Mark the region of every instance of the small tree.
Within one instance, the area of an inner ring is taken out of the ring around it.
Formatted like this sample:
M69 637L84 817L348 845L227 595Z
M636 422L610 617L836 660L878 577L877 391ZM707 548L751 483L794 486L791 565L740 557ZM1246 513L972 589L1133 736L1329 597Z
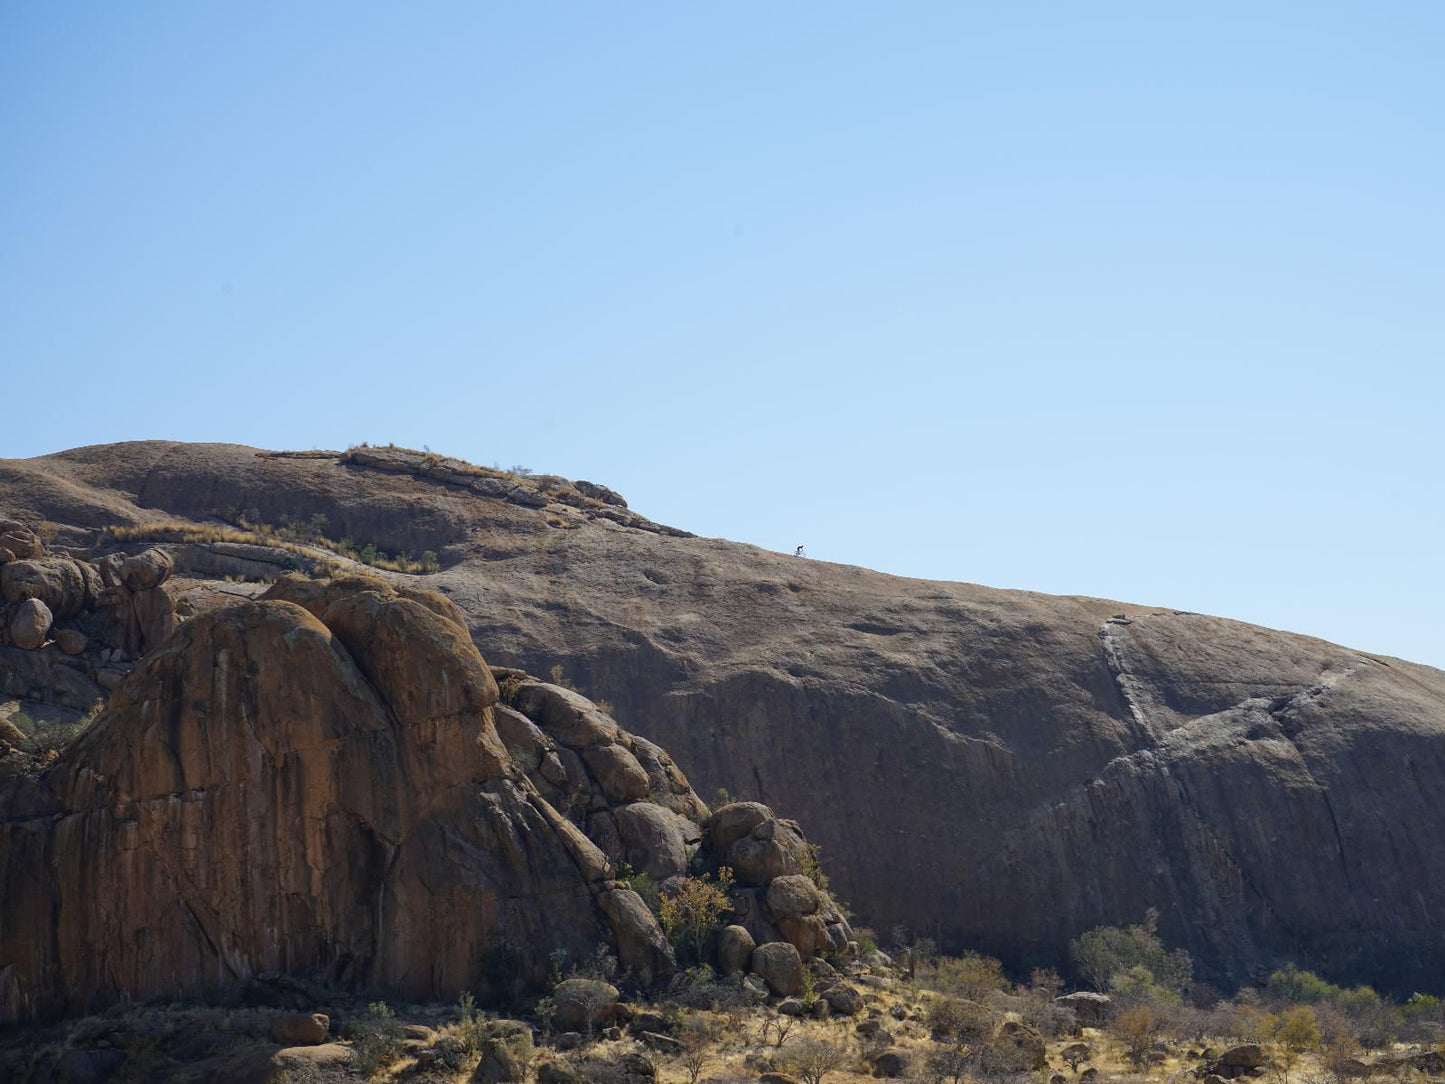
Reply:
M761 1041L765 1046L768 1042L770 1033L774 1038L774 1046L780 1048L797 1022L797 1017L780 1014L776 1014L764 1020L761 1030Z
M820 1084L828 1073L840 1068L845 1062L846 1054L842 1047L832 1042L817 1038L805 1038L794 1043L787 1051L786 1064L805 1084Z
M720 916L731 908L728 889L732 882L732 870L723 866L717 873L716 883L708 874L685 878L680 888L673 894L663 896L659 902L659 917L661 925L679 953L697 962L701 962L708 934L716 924Z
M953 1084L957 1084L966 1079L973 1067L973 1054L967 1046L956 1043L938 1046L928 1054L926 1065L930 1079L937 1081L947 1080Z
M688 1020L679 1038L682 1046L678 1059L682 1067L688 1075L689 1084L696 1084L703 1069L711 1057L711 1047L718 1037L716 1029L702 1019L694 1017Z
M1317 1049L1323 1039L1313 1010L1306 1006L1297 1006L1288 1010L1280 1016L1275 1032L1275 1040L1278 1046L1278 1059L1284 1075L1284 1083L1288 1084L1289 1073L1306 1051Z
M1163 1030L1164 1022L1149 1005L1139 1005L1120 1014L1116 1020L1113 1029L1118 1038L1125 1044L1127 1056L1132 1064L1138 1066L1144 1063Z
M616 1001L616 990L603 981L595 979L570 980L568 996L581 1010L585 1021L587 1040L591 1041L595 1039L596 1024L600 1013Z
M1137 966L1147 968L1156 983L1176 991L1186 990L1192 977L1192 961L1188 953L1181 949L1170 951L1164 947L1157 934L1158 911L1150 907L1141 924L1125 928L1101 926L1082 934L1070 943L1070 958L1076 971L1098 990L1106 990L1115 974Z

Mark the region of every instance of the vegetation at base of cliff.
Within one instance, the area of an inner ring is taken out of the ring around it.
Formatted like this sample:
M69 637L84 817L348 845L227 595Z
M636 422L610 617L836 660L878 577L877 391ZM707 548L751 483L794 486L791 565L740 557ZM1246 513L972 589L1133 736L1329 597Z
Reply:
M406 574L424 574L440 571L441 565L436 554L429 550L416 558L403 554L390 554L370 542L359 545L350 538L333 539L326 536L327 516L318 513L307 520L276 525L256 522L240 516L234 517L235 527L203 525L175 522L160 522L108 527L103 532L103 540L115 542L146 541L168 541L190 543L224 542L261 545L284 549L317 561L326 575L345 570L345 566L317 550L327 551L375 568Z
M1445 1074L1445 1019L1439 999L1422 994L1399 1006L1344 990L1295 967L1280 968L1261 985L1224 998L1194 983L1178 1001L1111 1002L1098 1020L1083 1021L1057 1001L1063 989L1058 973L1041 968L1014 984L996 959L980 954L921 957L922 940L903 935L889 950L809 966L812 997L767 998L736 976L724 978L706 966L690 969L650 998L619 979L616 960L605 949L581 961L555 960L550 993L503 1013L482 1010L469 991L450 1004L411 1004L346 993L302 980L261 982L269 997L284 996L287 1007L122 1006L101 1015L0 1034L0 1080L107 1079L117 1082L169 1079L204 1063L210 1074L273 1057L283 1022L318 1011L331 1017L327 1065L296 1058L268 1078L292 1084L326 1081L536 1081L545 1084L696 1084L703 1079L729 1084L771 1079L836 1084L888 1077L932 1084L1179 1084L1220 1073L1264 1084L1333 1084L1367 1075L1381 1081L1424 1084ZM827 1008L840 983L858 997L841 1012ZM1378 1034L1371 1013L1384 1009L1390 1030Z

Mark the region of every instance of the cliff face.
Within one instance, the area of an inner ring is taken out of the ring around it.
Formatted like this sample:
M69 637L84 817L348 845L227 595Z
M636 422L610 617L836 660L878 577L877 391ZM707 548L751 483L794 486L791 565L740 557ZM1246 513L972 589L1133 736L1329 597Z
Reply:
M1205 977L1230 983L1291 958L1341 979L1401 988L1428 984L1445 963L1437 916L1445 912L1445 886L1430 873L1445 860L1445 805L1433 783L1445 767L1445 673L1299 636L1161 608L896 578L673 533L559 479L540 487L466 473L433 458L375 449L368 457L265 458L244 447L159 444L119 445L0 465L0 516L60 523L59 540L88 545L99 526L226 514L264 523L326 515L330 533L400 551L437 550L446 570L418 579L458 604L489 661L544 673L553 665L674 757L701 790L769 802L797 818L822 849L834 885L863 921L884 929L900 923L954 947L976 946L1018 965L1061 958L1070 937L1094 924L1136 922L1147 906L1159 907L1163 936L1193 952ZM171 547L180 570L215 558L188 542Z

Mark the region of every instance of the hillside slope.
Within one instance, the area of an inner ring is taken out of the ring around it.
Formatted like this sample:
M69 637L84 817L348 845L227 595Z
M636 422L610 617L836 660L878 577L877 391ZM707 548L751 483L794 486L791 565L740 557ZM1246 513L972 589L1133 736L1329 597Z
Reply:
M89 546L104 525L224 519L274 525L325 516L325 534L389 552L438 553L443 571L414 578L459 603L490 662L545 673L554 665L641 734L667 748L704 797L719 789L776 806L821 843L834 886L863 922L887 929L899 923L953 947L980 947L1016 965L1061 959L1070 937L1096 924L1137 921L1147 906L1159 908L1164 937L1191 950L1206 978L1230 984L1291 958L1338 978L1404 989L1433 983L1445 962L1445 886L1431 872L1445 864L1445 800L1434 783L1445 771L1445 672L1294 635L1169 609L899 578L686 535L636 517L604 489L556 480L511 480L432 457L392 450L280 457L237 446L148 442L85 448L29 461L0 461L0 516L50 521L58 545Z

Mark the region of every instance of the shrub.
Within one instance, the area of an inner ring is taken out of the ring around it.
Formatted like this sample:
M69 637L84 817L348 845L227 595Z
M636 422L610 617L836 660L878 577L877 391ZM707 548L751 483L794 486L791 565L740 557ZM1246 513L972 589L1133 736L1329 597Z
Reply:
M716 924L721 915L730 909L731 903L727 890L732 881L732 872L727 866L718 870L716 882L707 874L697 877L687 877L676 892L662 896L659 902L659 921L679 956L698 962L702 960L708 934Z
M1288 1074L1304 1052L1320 1047L1322 1037L1313 1012L1308 1006L1300 1005L1286 1011L1278 1020L1274 1037L1279 1048L1278 1061L1283 1072L1284 1082L1288 1084Z
M369 1004L365 1015L352 1018L349 1027L353 1040L355 1064L364 1076L369 1077L399 1056L402 1046L401 1032L393 1011L385 1001L377 1001Z
M952 997L939 997L930 1004L927 1015L927 1022L934 1040L959 1043L974 1043L986 1040L992 1035L994 1024L992 1015L983 1007L975 1003Z
M1122 1012L1116 1019L1113 1026L1114 1034L1124 1043L1129 1061L1137 1067L1146 1062L1163 1031L1163 1021L1149 1005L1140 1005Z
M847 1057L842 1047L827 1040L811 1037L796 1041L787 1048L782 1062L806 1084L820 1084L827 1074L843 1066Z
M1005 989L1009 986L999 959L972 952L968 952L957 958L942 957L936 961L931 979L934 986L943 992L972 1001L981 1002L992 992Z
M1142 966L1151 974L1153 983L1177 991L1187 990L1192 977L1192 958L1182 949L1168 951L1157 936L1158 911L1150 907L1141 924L1125 928L1102 926L1084 933L1070 943L1070 960L1083 979L1099 990L1108 989L1114 975Z

